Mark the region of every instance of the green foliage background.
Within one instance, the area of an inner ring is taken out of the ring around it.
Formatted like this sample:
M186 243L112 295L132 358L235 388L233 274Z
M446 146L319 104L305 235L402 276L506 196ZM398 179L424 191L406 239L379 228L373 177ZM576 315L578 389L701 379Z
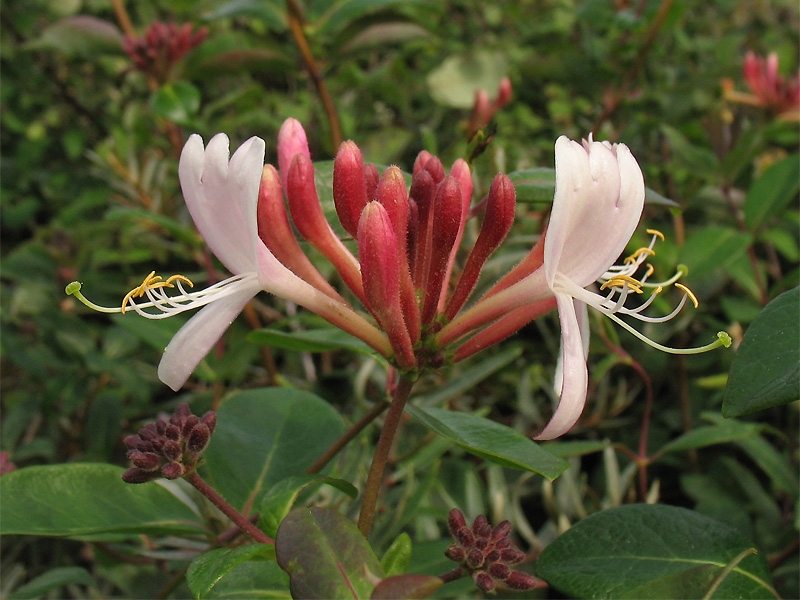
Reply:
M731 526L766 557L774 586L783 597L797 597L797 385L796 366L798 259L798 124L777 119L767 110L725 102L720 81L729 77L742 92L741 64L746 50L778 53L782 74L796 73L799 23L797 3L578 0L514 1L313 0L303 3L310 46L338 111L345 137L356 141L368 161L410 170L417 152L425 148L448 163L471 152L465 129L476 86L493 94L503 74L512 80L514 100L493 118L491 144L475 161L476 199L485 195L494 172L553 166L553 142L561 134L625 142L641 164L648 187L681 208L650 202L632 246L642 245L645 225L668 235L652 263L667 277L679 262L689 266L688 284L700 299L700 307L645 333L673 346L703 345L724 328L739 346L757 315L764 321L752 353L788 375L779 400L753 400L725 387L728 373L760 390L771 383L761 371L728 350L684 358L657 353L593 315L589 401L579 428L546 448L570 461L570 468L555 482L473 458L447 439L431 438L419 422L408 422L395 453L395 482L382 501L392 510L379 521L372 542L379 555L404 531L415 541L412 568L442 564L444 521L450 507L512 521L523 544L534 553L589 514L636 501L636 466L623 450L638 448L647 383L655 394L649 438L648 492L655 501L693 509ZM156 369L162 348L182 323L179 318L155 322L90 314L63 293L65 284L78 278L93 301L113 306L150 271L184 273L201 284L208 280L206 251L180 198L174 135L228 133L233 148L254 134L267 140L267 162L274 162L277 131L287 116L305 124L315 161L334 157L330 124L287 26L285 3L274 0L128 2L131 19L140 34L154 19L209 27L209 35L156 90L123 52L114 7L104 0L34 0L5 4L2 11L0 112L2 265L0 286L2 449L18 467L80 462L125 464L122 437L183 400L197 413L224 402L233 392L276 384L312 392L329 402L349 425L383 396L384 369L367 355L337 340L321 353L284 348L266 331L247 337L255 326L292 334L321 327L319 319L262 293L253 320L239 319L178 396L157 380ZM110 535L57 540L4 535L0 595L7 597L153 597L160 592L188 598L186 583L168 584L198 552L188 541L157 547L144 566L129 563L143 551L136 540ZM418 383L416 404L478 413L527 435L546 424L559 337L558 319L550 315L528 326L507 343ZM527 252L548 211L548 203L534 197L518 206L517 223L503 249L487 264L482 285L492 282ZM333 476L363 482L376 431L366 430L333 467ZM350 515L345 493L322 487L314 499ZM461 582L439 591L445 597L477 593ZM669 312L675 297L654 304L656 311ZM23 589L48 573L52 584ZM771 313L763 307L788 290ZM323 274L332 268L310 251ZM769 336L778 330L790 333L782 342ZM478 225L470 223L466 239L474 239Z

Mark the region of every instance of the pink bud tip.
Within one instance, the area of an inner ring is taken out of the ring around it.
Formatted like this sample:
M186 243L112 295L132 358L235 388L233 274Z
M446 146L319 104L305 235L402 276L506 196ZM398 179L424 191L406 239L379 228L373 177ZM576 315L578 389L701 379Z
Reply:
M279 131L277 148L278 156L278 165L284 187L286 186L286 180L293 158L300 153L310 160L311 157L306 134L300 122L293 118L287 118Z
M358 233L358 225L362 210L367 203L367 193L365 180L364 167L361 151L353 141L345 141L341 145L334 162L333 183L333 194L336 211L343 226L348 233L355 238Z

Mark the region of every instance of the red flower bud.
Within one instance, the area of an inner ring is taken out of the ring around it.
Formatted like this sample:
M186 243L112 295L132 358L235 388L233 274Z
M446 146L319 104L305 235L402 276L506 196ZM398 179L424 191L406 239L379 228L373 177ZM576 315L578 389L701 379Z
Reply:
M482 567L485 561L484 553L477 549L473 549L468 551L466 557L466 562L467 566L471 569L476 569Z
M503 580L507 578L511 574L511 569L507 566L503 564L499 563L495 563L488 566L488 571L491 576L495 578Z
M516 590L530 590L532 589L546 587L546 583L532 576L522 572L516 571L511 571L509 575L504 580L505 585Z
M515 214L515 190L509 178L505 175L499 174L494 179L489 193L485 217L478 237L467 259L457 287L450 299L445 312L446 320L452 320L468 299L477 283L483 265L489 257L500 245L507 235L513 223Z
M494 541L499 541L507 538L511 530L511 525L508 520L504 520L493 529L491 535L491 539Z
M181 477L184 473L184 468L180 463L176 462L171 462L163 466L161 472L163 477L167 479L173 480Z
M278 156L278 167L280 172L282 185L285 188L290 167L295 156L301 154L310 160L310 153L306 134L300 122L293 118L287 118L281 126L278 136L277 148Z
M309 157L297 153L291 164L286 181L286 190L290 211L294 222L301 235L315 246L335 267L349 288L364 302L365 298L358 263L349 251L334 233L324 215L317 193L314 178L314 168Z
M181 428L171 423L166 427L164 435L167 439L175 441L179 440L181 436Z
M455 539L463 546L466 548L470 548L474 545L475 541L474 535L468 527L462 527L453 534Z
M210 432L208 427L204 424L200 423L194 427L188 437L187 446L188 450L194 453L200 453L205 449L210 439Z
M399 260L396 236L386 210L380 203L374 201L367 204L362 213L358 229L359 254L364 291L367 300L366 304L376 317L387 334L399 364L404 368L411 368L416 363L411 341L403 316L400 299L399 276Z
M446 549L445 554L447 558L456 562L462 562L465 560L466 554L464 550L461 546L451 545Z
M182 450L180 445L178 442L171 440L167 440L164 445L163 452L164 456L168 459L172 461L180 461L182 458Z
M525 559L525 554L521 551L513 547L505 549L501 552L501 559L504 563L511 564L517 564L521 562Z
M187 437L191 431L201 420L196 415L192 415L187 418L182 430L182 436Z
M414 176L418 175L424 168L428 161L432 156L427 150L422 150L417 156L413 167L412 174Z
M364 166L361 151L353 141L346 141L341 144L334 162L333 181L333 195L335 207L341 223L346 231L354 238L358 236L358 226L361 214L368 201L364 172Z
M156 454L137 451L131 451L128 457L135 466L148 471L156 469L160 465L161 461L160 457Z
M380 176L377 168L374 164L368 163L364 165L364 176L368 202L376 199L376 192Z
M149 472L139 468L131 468L122 473L122 478L126 483L135 484L148 482L159 477L158 473Z
M487 573L482 571L475 572L473 576L475 583L482 591L486 592L490 592L494 590L496 585L494 581L491 576Z
M209 411L201 418L200 422L207 426L209 431L209 434L213 434L217 421L217 413L213 411Z
M466 526L466 521L462 511L457 508L452 508L448 516L448 528L451 534L451 535L455 536L457 531Z

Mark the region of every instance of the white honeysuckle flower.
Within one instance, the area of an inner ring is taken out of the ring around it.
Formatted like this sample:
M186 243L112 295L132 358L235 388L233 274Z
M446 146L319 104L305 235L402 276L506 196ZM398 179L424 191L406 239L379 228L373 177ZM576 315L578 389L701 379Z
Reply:
M555 389L560 393L559 403L549 423L536 439L543 440L552 439L565 433L577 422L585 405L588 383L587 357L589 333L586 305L596 309L653 347L672 353L695 353L731 343L725 332L718 333L718 340L702 348L676 349L660 345L646 337L616 315L621 314L650 322L662 322L673 318L684 306L688 298L697 306L697 300L688 288L675 282L686 271L681 267L672 279L657 283L647 282L653 271L649 265L640 280L633 277L653 251L655 240L664 236L659 231L647 230L653 237L649 246L636 251L619 266L613 264L631 239L642 213L645 196L643 175L635 159L624 144L588 141L581 144L562 136L556 143L556 189L551 216L544 242L544 268L547 285L556 299L562 333L562 346L556 373ZM673 284L685 293L674 311L663 317L648 317L641 313L664 287ZM624 307L629 295L642 294L644 286L655 288L649 299L635 308ZM585 288L596 281L609 291L603 295Z
M150 319L164 318L203 306L175 335L166 348L158 369L159 378L175 391L182 387L192 372L251 299L263 290L312 310L339 327L359 337L387 357L392 352L386 336L343 303L335 301L298 277L275 258L257 235L257 203L265 152L265 142L255 136L243 143L229 160L229 139L223 134L215 135L204 149L202 137L195 134L186 143L180 157L179 176L187 206L198 230L214 254L234 276L200 291L188 293L182 283L193 285L187 278L177 275L164 280L153 272L126 296L120 308L104 308L91 303L82 296L79 283L73 282L66 289L96 311L125 313L127 308ZM178 289L175 295L166 294L168 289ZM147 296L148 302L134 301Z

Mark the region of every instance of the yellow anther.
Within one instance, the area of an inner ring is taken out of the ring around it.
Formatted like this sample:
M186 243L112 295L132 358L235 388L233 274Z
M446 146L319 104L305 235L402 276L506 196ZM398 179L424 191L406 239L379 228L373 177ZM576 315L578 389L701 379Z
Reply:
M655 236L660 238L662 240L660 241L665 241L665 237L663 233L658 230L654 229L646 229L646 233L651 235L655 235Z
M638 249L633 253L629 256L624 259L624 264L630 264L635 262L640 255L645 254L649 256L655 255L655 251L647 247L643 247Z
M651 264L647 264L646 267L646 271L643 279L649 278L653 273L655 269Z
M651 295L656 295L662 292L663 291L663 287L661 286L657 286L651 293Z
M616 275L616 276L602 284L600 289L602 290L609 287L622 287L627 284L631 290L639 294L643 293L641 287L643 284L639 281L629 276L623 275Z
M155 271L151 271L144 279L142 283L127 293L123 299L120 313L125 314L127 305L132 298L143 297L147 291L166 287L173 288L174 286L171 282L175 280L179 280L185 282L193 288L193 283L186 277L182 275L173 275L163 282L161 276L155 275Z
M680 283L674 283L675 287L683 291L690 299L693 303L695 308L698 308L699 302L697 298L693 292L686 286Z

